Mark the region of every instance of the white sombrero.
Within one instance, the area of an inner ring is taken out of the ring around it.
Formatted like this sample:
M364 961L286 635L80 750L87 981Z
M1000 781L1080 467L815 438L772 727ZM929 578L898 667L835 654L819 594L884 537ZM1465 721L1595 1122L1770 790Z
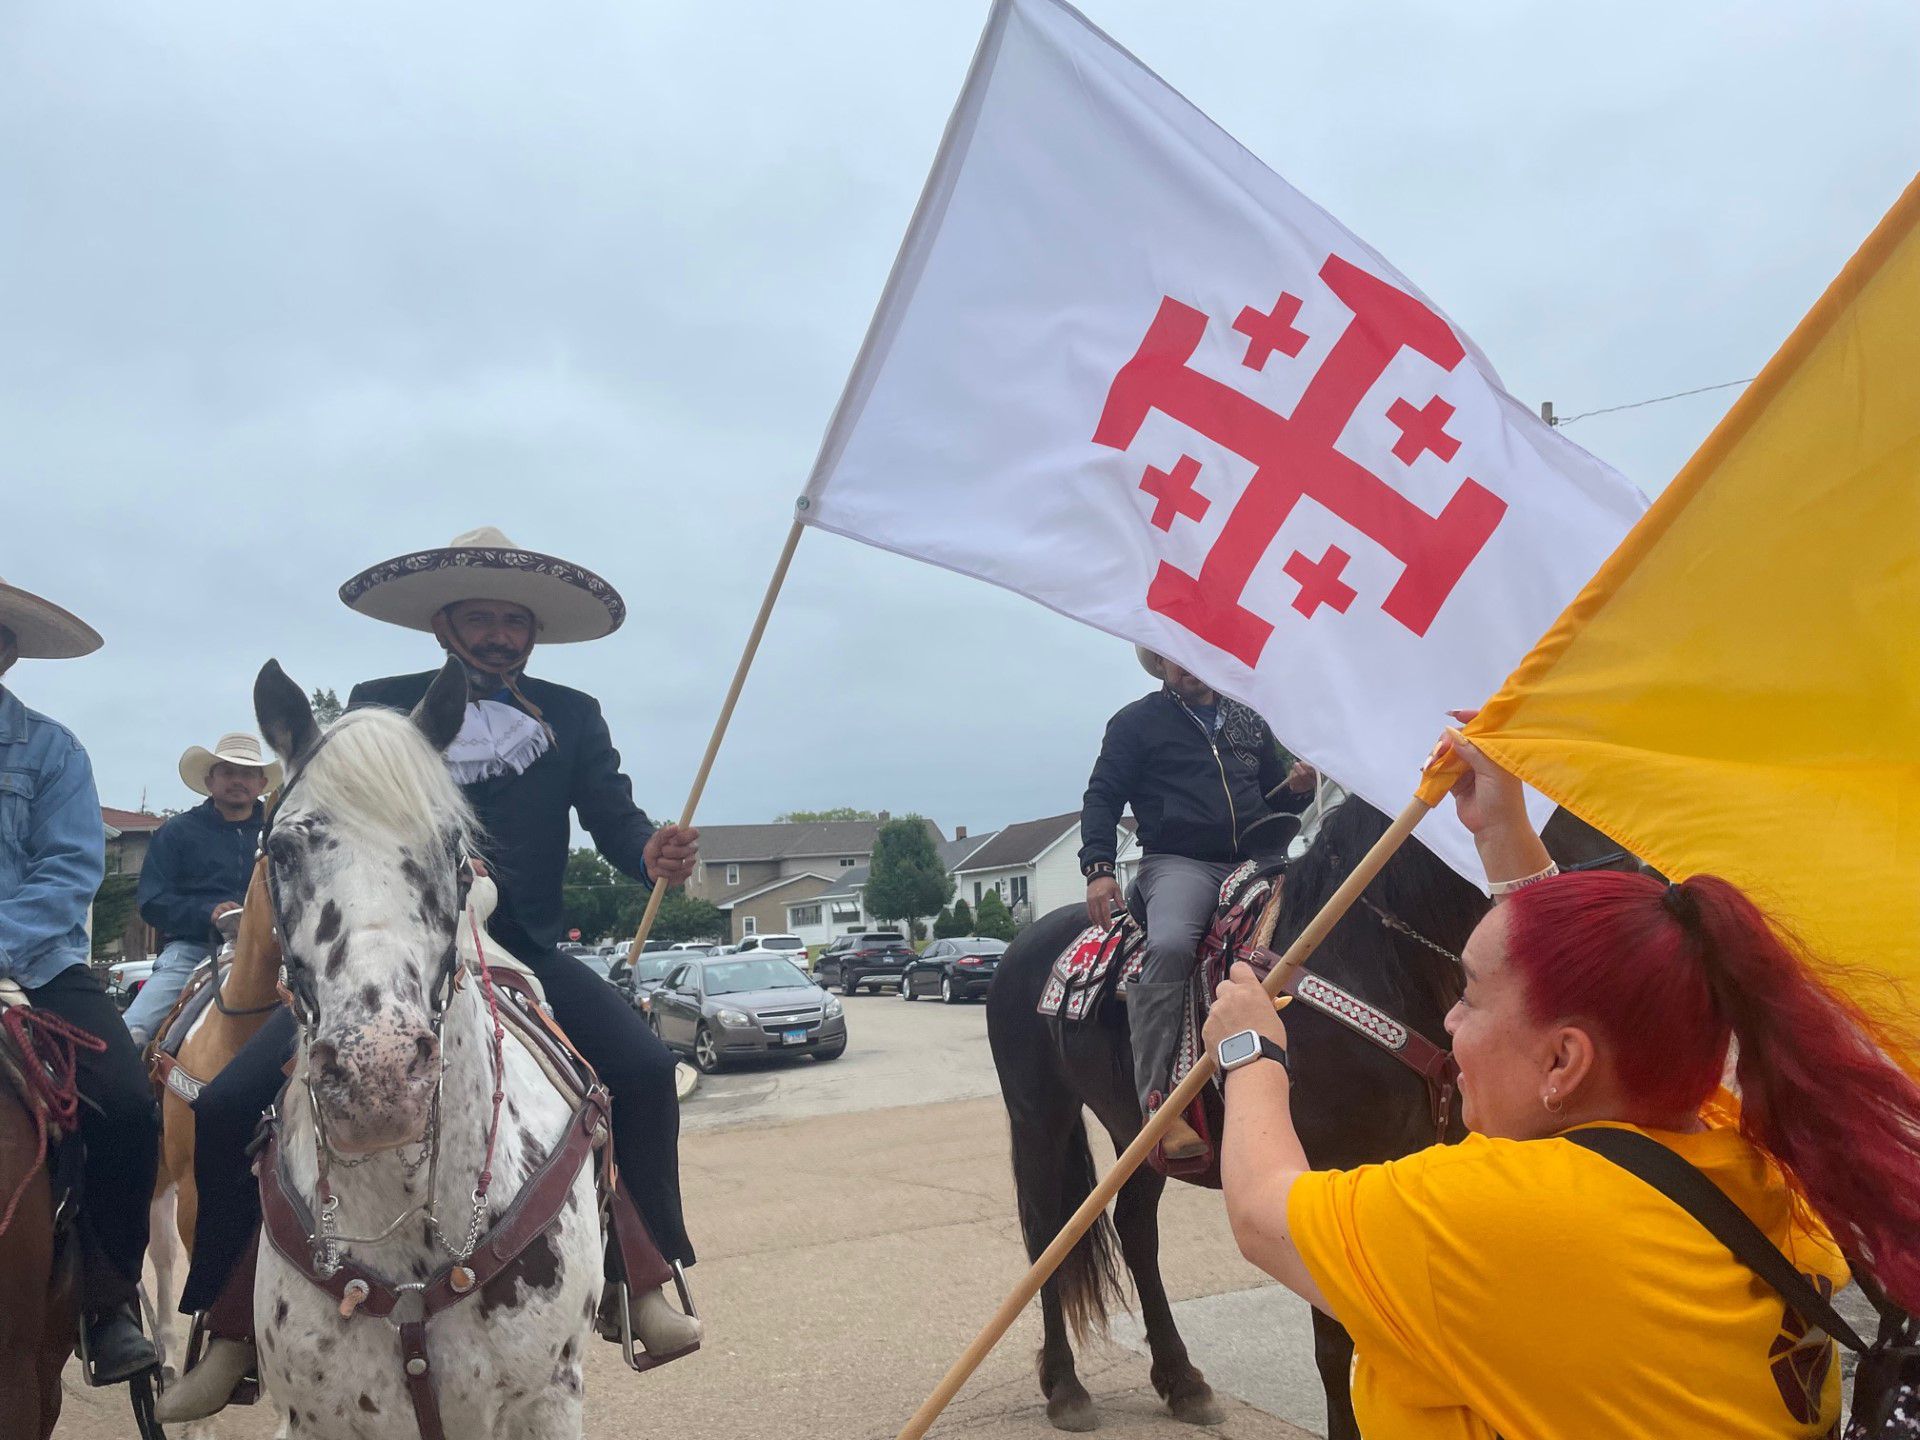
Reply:
M625 604L609 582L576 564L518 547L495 527L482 527L457 536L448 546L398 556L359 573L340 588L340 597L350 607L373 618L422 631L432 631L434 617L449 604L472 599L500 600L525 606L536 616L540 643L565 643L598 639L617 629L627 616Z
M1135 644L1136 657L1144 670L1156 679L1164 681L1165 677L1162 658L1145 647Z
M269 791L280 784L283 772L280 764L267 756L261 741L249 732L233 732L221 736L212 749L195 745L184 752L179 762L178 770L183 783L191 790L204 796L209 795L208 777L214 764L220 762L265 770Z
M14 634L20 658L48 659L73 658L90 653L103 645L102 637L88 625L63 608L36 595L0 580L0 624Z

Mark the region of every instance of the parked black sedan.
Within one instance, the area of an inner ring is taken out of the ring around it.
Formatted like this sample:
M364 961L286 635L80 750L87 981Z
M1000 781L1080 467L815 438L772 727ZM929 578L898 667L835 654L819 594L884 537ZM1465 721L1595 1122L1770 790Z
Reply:
M900 983L900 997L907 1002L937 994L945 1003L954 1004L975 996L984 996L1007 944L1000 940L983 937L962 937L937 940L905 968Z
M809 1055L823 1062L839 1058L847 1047L847 1029L841 1002L818 987L790 961L773 958L714 956L681 960L661 986L649 995L648 1017L655 1031L671 1050L689 1055L698 1069L708 1074L735 1058Z

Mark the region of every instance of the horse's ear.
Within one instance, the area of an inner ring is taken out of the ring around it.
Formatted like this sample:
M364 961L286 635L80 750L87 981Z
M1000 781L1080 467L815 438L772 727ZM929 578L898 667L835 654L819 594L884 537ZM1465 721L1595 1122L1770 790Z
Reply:
M285 673L275 660L269 659L258 673L254 688L255 713L262 734L275 753L290 767L297 763L317 740L319 731L307 695Z
M436 751L445 751L458 734L464 721L468 695L468 684L463 664L451 655L409 717Z

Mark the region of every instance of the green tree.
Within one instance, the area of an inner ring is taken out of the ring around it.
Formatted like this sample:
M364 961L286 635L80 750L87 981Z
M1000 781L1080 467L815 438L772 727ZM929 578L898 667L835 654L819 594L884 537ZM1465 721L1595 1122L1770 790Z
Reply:
M729 925L722 911L710 902L688 895L684 889L676 887L668 891L663 900L649 938L670 943L706 939L713 940L726 938Z
M937 913L953 895L954 883L938 853L930 827L923 817L910 815L884 825L877 836L872 854L870 873L863 892L866 910L880 920L910 921Z
M649 901L649 887L620 873L594 849L582 847L570 851L563 883L563 926L580 930L583 939L594 941L605 939L630 940L637 930ZM649 938L671 942L726 936L726 919L717 907L676 887L665 894Z
M93 900L91 954L94 960L107 958L109 948L120 941L134 912L137 886L137 875L115 873L106 875Z
M836 807L828 809L811 811L799 810L780 814L775 817L775 822L805 823L839 821L870 821L879 819L875 812L851 807Z
M946 938L963 935L965 931L957 928L953 911L949 908L943 908L936 917L933 926L933 934L935 938Z
M966 899L963 897L956 900L952 908L952 917L955 928L952 933L957 937L965 937L973 935L976 922L973 912Z
M344 707L332 688L322 689L317 687L311 692L310 701L316 723L323 728L339 718Z
M996 889L983 892L978 908L974 925L974 933L979 936L1009 941L1016 935L1016 926L1010 911Z

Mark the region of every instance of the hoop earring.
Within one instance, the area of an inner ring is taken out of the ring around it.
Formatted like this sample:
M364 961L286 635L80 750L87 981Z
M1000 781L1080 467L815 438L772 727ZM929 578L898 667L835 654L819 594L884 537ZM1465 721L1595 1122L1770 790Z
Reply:
M1558 1099L1556 1087L1550 1089L1542 1098L1543 1107L1551 1114L1560 1114L1565 1103Z

